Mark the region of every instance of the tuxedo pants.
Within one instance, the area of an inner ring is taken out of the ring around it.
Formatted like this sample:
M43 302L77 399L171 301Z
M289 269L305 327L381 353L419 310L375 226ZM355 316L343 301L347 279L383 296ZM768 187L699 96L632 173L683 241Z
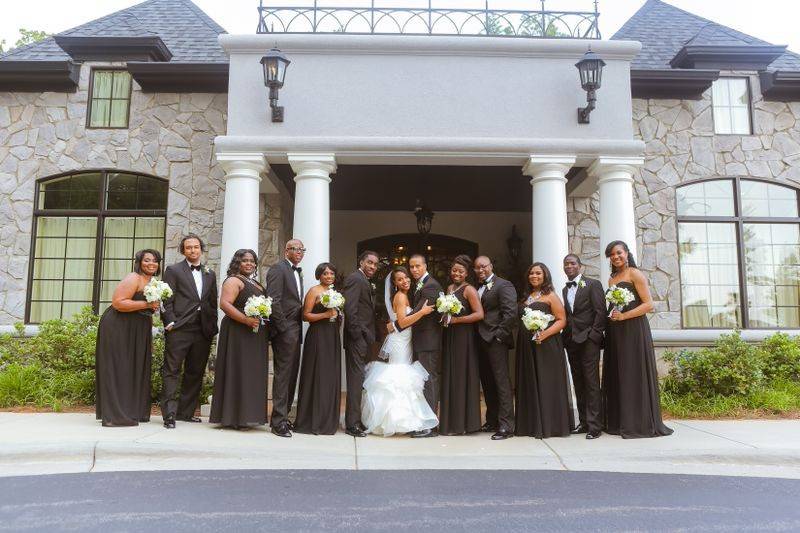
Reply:
M437 408L439 400L440 380L440 368L441 352L437 350L435 351L421 351L414 354L416 360L420 362L421 364L430 375L424 386L424 395L433 412L437 414Z
M165 347L164 362L161 369L162 382L161 409L163 418L187 419L193 416L198 405L211 345L211 340L203 335L199 321L183 325L177 329L165 333ZM180 395L176 399L176 395L180 379ZM183 367L183 379L179 378Z
M600 356L600 345L588 339L582 343L567 343L566 347L575 391L580 424L585 426L591 432L602 431L601 388L599 372Z
M361 423L361 409L363 385L365 377L365 370L367 359L368 344L364 343L363 347L348 343L345 347L346 381L347 386L346 399L345 422L346 428L351 428Z
M513 395L508 366L508 347L495 340L488 342L481 338L478 343L479 351L479 371L481 384L483 389L486 406L486 423L494 427L512 432L514 431L514 414Z
M272 398L273 405L270 426L277 427L288 420L288 414L293 403L300 365L301 351L301 340L302 330L300 324L296 324L286 331L275 336L272 340L273 362L273 375Z

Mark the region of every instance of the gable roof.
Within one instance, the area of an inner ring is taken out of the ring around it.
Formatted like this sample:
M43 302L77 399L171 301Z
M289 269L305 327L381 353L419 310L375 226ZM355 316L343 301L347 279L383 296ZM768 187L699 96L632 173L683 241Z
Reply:
M638 70L650 70L671 69L670 62L685 45L703 46L772 46L767 42L675 7L661 0L648 0L610 39L615 40L636 40L642 42L642 49L636 58L631 62L631 68ZM800 55L787 50L776 59L769 64L769 70L783 70L800 71Z
M228 63L228 57L218 42L218 35L227 32L223 28L200 9L190 0L149 0L57 34L58 37L85 38L99 37L160 38L172 54L170 62ZM0 61L67 61L72 58L58 45L52 36L43 41L16 48L0 56Z

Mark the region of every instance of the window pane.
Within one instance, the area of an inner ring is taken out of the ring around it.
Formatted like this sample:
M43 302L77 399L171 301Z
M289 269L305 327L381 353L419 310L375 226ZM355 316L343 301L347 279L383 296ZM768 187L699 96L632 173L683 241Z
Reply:
M745 107L733 107L731 110L731 132L729 133L744 135L748 135L751 133L749 108Z
M61 314L61 302L42 302L32 301L30 307L30 321L34 323L39 323L49 319L60 318Z
M133 259L106 259L103 263L103 279L112 281L116 283L133 270Z
M685 327L736 327L741 325L740 312L741 298L739 284L739 265L735 245L736 240L735 223L680 223L678 228L682 297L683 321Z
M164 238L165 224L165 218L137 218L136 223L136 237L154 237L162 239Z
M729 94L729 89L728 85L731 80L727 78L723 78L717 80L712 83L712 100L714 107L729 106L731 105Z
M117 71L113 73L114 80L113 81L113 99L126 99L129 97L130 93L131 78L129 73L125 71Z
M713 117L715 133L720 134L729 134L733 133L733 126L731 122L731 115L728 107L713 107Z
M93 280L89 280L85 281L64 281L64 301L91 301L92 296L93 284Z
M101 184L101 173L87 173L85 174L78 174L54 180L48 180L40 185L39 207L43 209L98 209L98 195Z
M68 259L65 263L65 277L73 279L93 279L94 275L94 265L95 263L93 259Z
M71 237L89 237L93 238L96 236L97 226L97 219L94 217L69 217L68 235Z
M712 99L714 126L715 132L719 134L741 134L746 135L750 134L750 105L747 80L743 78L722 78L712 83Z
M110 127L121 128L127 127L128 123L128 110L129 100L115 100L111 101L110 121L109 123Z
M37 237L65 237L66 235L68 217L39 217L37 220Z
M93 100L91 103L90 127L105 127L109 125L110 121L110 100Z
M133 237L136 220L130 217L121 218L119 217L109 217L105 219L105 231L104 233L105 237Z
M800 280L797 265L800 260L800 226L796 224L744 224L744 246L747 271L748 308L752 327L764 327L797 328L800 324L794 311L800 290Z
M774 217L798 217L797 192L793 189L778 185L752 180L741 180L742 204L743 216Z
M73 316L81 311L83 307L87 306L91 307L91 301L85 301L81 302L64 302L62 310L62 317L66 319L72 318Z
M732 78L725 80L728 87L730 100L728 105L746 107L749 105L748 99L747 80L743 78Z
M58 281L50 280L34 280L31 287L31 298L36 300L61 301L63 282L59 280Z
M34 259L33 278L36 279L61 279L63 275L65 266L64 260L60 259Z
M95 71L94 74L92 98L111 98L112 82L114 71Z
M125 259L133 257L133 239L118 239L106 238L104 241L104 257L108 258Z
M68 238L66 242L66 257L78 259L88 257L94 257L96 242L94 238L90 239L80 238Z
M715 180L680 187L676 190L677 208L679 216L734 216L733 185L732 180Z

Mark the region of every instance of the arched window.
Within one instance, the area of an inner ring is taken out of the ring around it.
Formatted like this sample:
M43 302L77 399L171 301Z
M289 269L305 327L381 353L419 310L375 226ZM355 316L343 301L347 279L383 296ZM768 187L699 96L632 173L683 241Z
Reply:
M800 210L797 190L777 183L745 178L727 178L696 182L676 189L682 298L682 318L684 327L717 328L800 328Z
M168 181L156 177L110 170L99 170L73 173L45 178L38 181L35 201L33 237L27 296L26 322L37 323L54 318L69 318L83 306L90 305L97 312L102 312L110 303L114 288L120 279L132 269L132 258L135 251L144 248L153 248L163 252L168 189Z

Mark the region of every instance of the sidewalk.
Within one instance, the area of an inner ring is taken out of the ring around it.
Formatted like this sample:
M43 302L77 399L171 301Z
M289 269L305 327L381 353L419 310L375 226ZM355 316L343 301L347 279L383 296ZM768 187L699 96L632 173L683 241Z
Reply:
M673 420L667 422L675 431L673 436L654 439L625 440L605 434L598 440L586 441L582 435L544 440L522 437L496 442L491 441L488 434L425 439L369 437L357 440L341 432L333 436L296 435L290 439L276 437L263 428L242 432L218 429L207 424L180 423L175 431L163 429L160 417L154 417L149 424L128 428L102 428L92 414L16 413L0 412L0 476L135 470L298 469L481 469L562 470L778 477L800 479L800 420L711 421Z

